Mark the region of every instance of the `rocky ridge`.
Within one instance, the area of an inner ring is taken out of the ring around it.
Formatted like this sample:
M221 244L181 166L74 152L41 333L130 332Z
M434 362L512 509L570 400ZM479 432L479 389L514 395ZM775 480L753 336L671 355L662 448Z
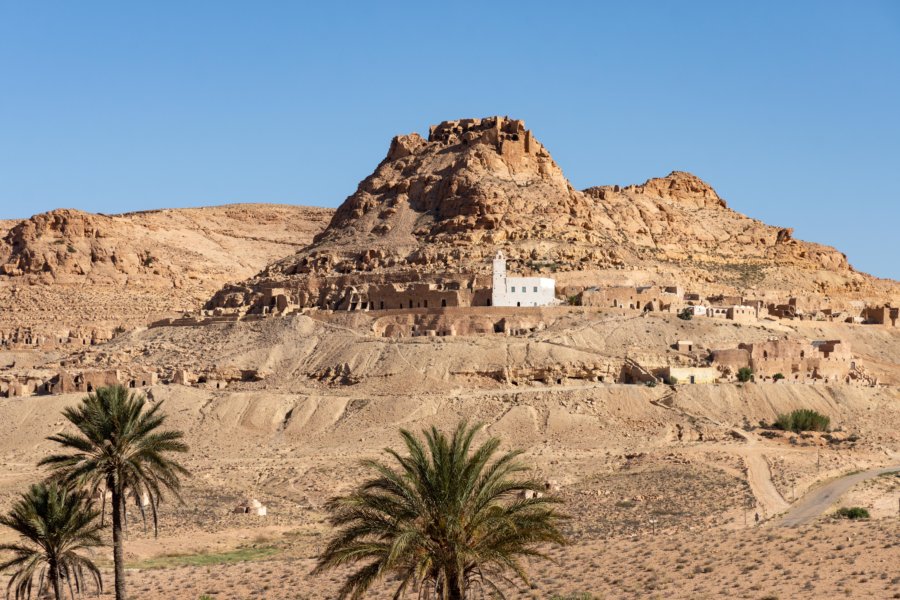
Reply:
M56 210L19 221L3 221L0 236L0 296L6 309L0 315L0 329L35 328L52 330L43 334L56 337L58 331L87 328L143 325L153 318L166 313L195 310L210 294L227 282L251 276L272 261L307 245L332 215L333 210L282 205L244 204L205 208L156 210L108 216L67 209Z
M721 285L723 289L771 288L795 293L874 294L891 293L895 286L854 271L843 254L833 248L793 239L791 229L773 227L732 210L710 185L693 175L677 171L639 185L593 187L581 192L573 188L547 150L519 120L502 117L448 121L431 127L427 140L416 133L394 137L386 157L336 211L328 227L306 248L273 264L243 284L224 288L208 303L207 307L252 305L265 287L283 287L296 290L301 303L330 304L343 287L377 281L436 281L461 274L487 274L492 254L502 248L513 270L525 273L553 273L562 285L587 272L630 269L655 271L659 278L688 285Z

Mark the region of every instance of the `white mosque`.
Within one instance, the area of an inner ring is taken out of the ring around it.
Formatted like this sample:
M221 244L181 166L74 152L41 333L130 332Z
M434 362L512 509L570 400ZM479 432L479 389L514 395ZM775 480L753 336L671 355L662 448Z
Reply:
M549 306L558 304L555 294L555 280L551 278L537 277L507 277L505 256L499 249L493 260L492 306L509 307L526 307Z

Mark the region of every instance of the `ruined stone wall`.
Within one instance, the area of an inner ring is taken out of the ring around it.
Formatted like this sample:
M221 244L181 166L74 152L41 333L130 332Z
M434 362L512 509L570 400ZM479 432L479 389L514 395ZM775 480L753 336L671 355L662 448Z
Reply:
M727 370L731 373L735 373L742 368L750 367L750 354L748 350L744 348L738 348L736 349L720 349L711 351L711 357L713 365L721 367L723 370Z
M385 337L450 336L483 335L488 334L524 335L545 329L547 324L546 317L540 314L504 314L496 309L461 309L459 310L440 310L388 311L394 314L377 317L372 326L372 332L376 335Z
M749 344L740 344L739 348L747 349L750 359L750 365L756 377L766 379L780 373L788 380L801 381L808 378L836 381L843 380L849 375L853 359L849 344L836 340L812 342L793 340L771 340L765 342Z
M475 295L475 291L468 289L462 289L457 285L429 284L418 283L409 285L373 285L368 287L368 291L360 294L359 300L348 305L349 310L365 309L374 310L423 308L459 307L472 306Z
M644 287L617 286L604 288L584 290L581 295L581 304L585 306L608 307L613 307L640 310L660 310L662 305L659 287L652 286ZM667 304L675 299L671 294L666 294Z

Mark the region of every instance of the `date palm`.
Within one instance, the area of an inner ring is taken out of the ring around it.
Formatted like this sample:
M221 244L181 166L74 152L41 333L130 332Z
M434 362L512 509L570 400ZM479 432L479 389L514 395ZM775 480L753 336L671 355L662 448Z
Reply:
M543 487L525 475L527 469L518 459L521 452L509 452L495 458L501 441L491 438L473 450L473 438L481 427L461 423L450 437L435 428L423 431L424 441L405 430L400 430L408 455L403 456L391 449L385 450L393 465L366 460L374 475L347 496L335 498L329 504L332 524L339 528L319 558L314 573L345 566L353 567L339 593L341 598L359 598L378 580L392 573L400 582L393 598L400 598L411 586L418 589L418 597L445 600L460 600L478 593L505 597L502 590L510 572L528 584L528 578L522 558L545 557L540 547L545 543L566 543L558 527L564 517L555 510L559 499L533 494Z
M39 464L52 466L54 477L90 490L92 494L102 493L104 507L108 491L111 501L113 552L115 575L115 595L117 600L125 600L123 533L126 498L133 498L146 522L145 505L149 507L155 532L158 524L158 507L165 489L180 498L180 477L190 473L169 455L186 452L189 448L182 441L183 433L175 430L160 430L166 419L159 403L148 407L144 397L121 386L98 388L75 406L66 408L63 412L66 419L76 427L76 433L59 433L48 438L69 451L44 458Z
M57 600L63 600L63 581L67 584L71 597L84 590L86 582L85 574L102 592L102 579L99 570L82 552L101 546L99 512L95 510L86 492L68 488L56 482L48 482L34 485L16 502L8 514L0 516L0 524L12 529L20 535L19 543L0 545L0 551L10 552L13 556L0 564L0 571L13 570L7 589L7 599L13 593L15 600L31 599L33 590L38 598L48 585Z

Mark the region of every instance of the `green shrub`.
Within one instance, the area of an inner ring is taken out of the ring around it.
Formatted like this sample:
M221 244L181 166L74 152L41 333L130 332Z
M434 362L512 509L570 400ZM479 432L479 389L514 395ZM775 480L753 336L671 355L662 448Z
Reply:
M693 310L690 308L685 308L678 314L678 318L684 320L691 320L693 316Z
M860 507L841 507L834 513L836 518L855 519L867 519L871 517L867 509Z
M829 427L830 421L829 417L810 409L799 409L787 414L779 414L773 427L786 431L800 432L807 431L827 431Z
M780 380L785 379L785 377L781 372L777 373L773 376L773 380L777 381Z
M657 382L654 380L649 380L645 382L645 385L648 387L655 387L657 386Z
M748 367L741 367L737 372L737 377L740 382L744 383L748 382L752 379L753 373L752 369Z

